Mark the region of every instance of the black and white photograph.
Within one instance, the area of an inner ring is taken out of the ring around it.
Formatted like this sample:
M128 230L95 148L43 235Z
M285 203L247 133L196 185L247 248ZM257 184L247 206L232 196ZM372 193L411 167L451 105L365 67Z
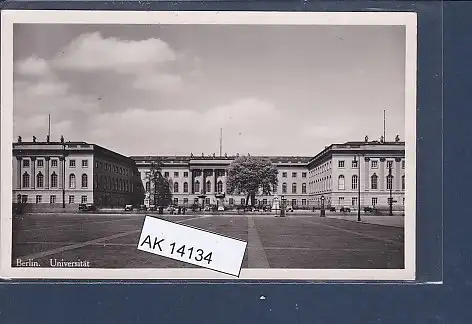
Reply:
M0 276L14 278L135 279L411 280L415 279L416 167L416 14L404 13L134 12L15 12L2 12L2 66L1 263ZM236 248L224 241L202 243L190 234L176 234L180 241L142 235L145 218L165 220L174 231L183 228L212 233L244 243L235 277L220 269L219 264L230 264ZM144 244L152 250L172 249L162 255L141 249Z

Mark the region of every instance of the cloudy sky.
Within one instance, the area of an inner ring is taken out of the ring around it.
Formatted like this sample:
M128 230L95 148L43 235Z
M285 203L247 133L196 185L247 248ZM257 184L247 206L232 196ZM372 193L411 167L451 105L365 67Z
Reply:
M62 133L67 140L79 140L98 144L126 155L161 154L219 154L219 129L223 127L223 153L312 156L331 143L381 137L383 130L383 109L387 115L387 138L392 141L396 134L404 137L404 118L405 36L403 27L379 26L287 26L121 25L16 25L14 30L14 135L30 141L34 134L40 141L45 139L48 127L48 114L51 114L51 140L58 140Z

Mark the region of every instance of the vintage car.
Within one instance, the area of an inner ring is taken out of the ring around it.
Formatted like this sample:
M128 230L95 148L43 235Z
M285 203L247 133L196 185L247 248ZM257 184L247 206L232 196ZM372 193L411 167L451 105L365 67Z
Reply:
M86 204L79 204L79 206L78 207L79 211L96 211L96 206L90 203Z

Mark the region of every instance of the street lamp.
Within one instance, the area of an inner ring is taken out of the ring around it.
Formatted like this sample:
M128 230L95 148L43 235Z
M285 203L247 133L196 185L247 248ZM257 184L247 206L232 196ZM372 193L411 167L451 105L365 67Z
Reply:
M286 213L285 207L286 209L285 204L285 197L283 194L281 197L280 217L285 217L285 211Z
M63 154L62 173L62 195L63 209L65 209L66 208L65 197L66 175L65 177L66 170L65 166L66 162L66 146L63 135L62 137L61 135L62 152Z
M393 202L392 193L393 183L392 170L392 166L390 163L388 167L389 169L389 171L387 185L389 185L389 216L393 216Z
M325 198L323 194L321 197L321 208L320 217L325 217L325 205L324 207Z
M361 211L360 213L361 207L361 202L360 189L361 185L360 168L360 157L358 154L358 159L356 159L356 154L353 161L356 166L357 164L358 172L358 179L357 183L358 193L358 206L357 217L357 221L360 222L361 220Z

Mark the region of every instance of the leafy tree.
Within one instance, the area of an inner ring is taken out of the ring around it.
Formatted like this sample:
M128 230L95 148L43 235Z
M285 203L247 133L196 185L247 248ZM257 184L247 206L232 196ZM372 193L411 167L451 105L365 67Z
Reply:
M277 168L272 164L270 160L266 158L255 157L247 155L236 158L230 165L228 169L227 183L228 193L232 194L236 192L246 194L246 207L248 204L250 198L251 204L254 207L256 194L261 190L263 195L269 195L272 191L273 187L277 185Z
M159 161L151 163L150 171L150 193L153 198L154 205L159 206L167 206L171 203L172 199L171 185L169 180L163 177L161 170L162 163Z

